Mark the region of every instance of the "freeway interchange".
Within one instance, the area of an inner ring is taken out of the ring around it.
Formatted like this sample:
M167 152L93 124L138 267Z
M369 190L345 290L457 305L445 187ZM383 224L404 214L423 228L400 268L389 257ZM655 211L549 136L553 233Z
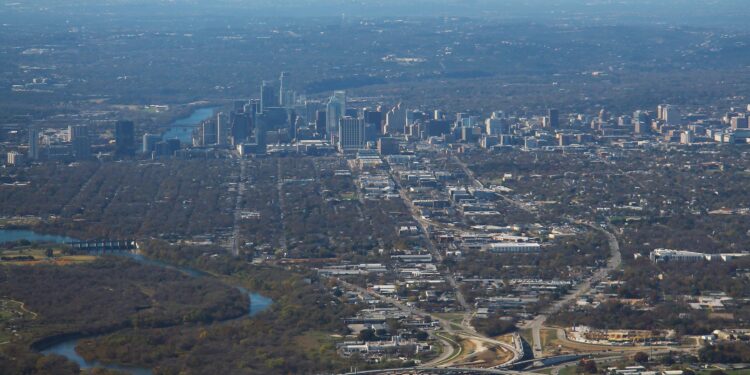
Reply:
M442 267L441 275L456 294L456 302L464 309L460 323L449 320L407 304L403 301L341 280L336 280L341 287L392 305L405 312L438 321L440 326L439 330L430 334L443 348L439 355L427 363L422 364L418 369L427 373L439 373L444 371L475 373L525 373L509 369L527 364L533 367L546 367L540 360L545 358L541 330L546 329L555 330L560 341L570 342L562 328L546 326L547 318L591 291L592 287L607 278L608 274L621 266L622 258L617 238L613 232L613 227L576 219L571 217L564 217L565 222L587 227L606 236L610 253L605 266L598 269L576 285L570 292L548 306L534 317L519 327L531 332L531 352L525 352L521 336L517 334L512 335L510 342L489 337L477 331L471 324L472 318L476 313L476 309L467 302L455 277L448 267ZM406 204L426 241L427 249L437 261L442 263L444 256L432 239L431 230L440 229L444 224L423 217L409 195L406 188L400 184L398 176L391 169L391 176L401 198ZM612 352L609 346L600 346L599 350L582 351L574 356L560 356L552 369L554 375L566 364L583 357L595 356L606 362L629 357L634 351L625 349L618 353ZM501 363L485 368L473 366L472 360L482 353L497 348L510 354ZM476 188L484 188L484 184L476 178L468 166L457 157L452 157ZM498 194L503 201L530 214L535 215L528 205L503 194ZM658 353L676 350L693 350L694 348L684 349L664 347L653 349ZM467 351L461 343L465 341L473 343L474 351ZM385 373L400 373L398 369L391 369ZM415 369L403 370L412 373Z

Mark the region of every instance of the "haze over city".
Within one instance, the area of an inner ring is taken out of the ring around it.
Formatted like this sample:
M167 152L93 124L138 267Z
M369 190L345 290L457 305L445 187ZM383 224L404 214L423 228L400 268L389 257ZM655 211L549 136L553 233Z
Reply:
M28 0L0 4L0 334L0 374L282 374L743 375L750 374L750 131L750 10L742 0L510 0L506 1L182 0Z

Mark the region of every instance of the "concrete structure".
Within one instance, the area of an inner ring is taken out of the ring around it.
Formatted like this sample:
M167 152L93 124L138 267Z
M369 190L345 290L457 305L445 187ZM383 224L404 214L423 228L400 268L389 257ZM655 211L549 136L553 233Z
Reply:
M85 160L91 158L91 143L88 126L84 125L72 125L68 127L68 131L72 148L74 158L78 160Z
M135 153L135 127L133 121L118 121L115 126L115 139L116 145L115 150L115 154L119 156L133 156Z
M485 246L484 245L484 249L493 253L537 253L541 251L541 245L538 243L527 243L505 242L501 243L491 243Z
M725 261L730 261L739 257L742 257L750 255L750 253L735 253L713 254L708 254L688 251L665 249L655 249L649 254L649 259L654 262L687 262L710 261L718 260Z
M338 133L338 147L340 152L344 152L355 151L364 147L365 141L364 135L365 131L365 126L364 119L361 118L345 117L340 119Z
M15 165L22 164L23 159L23 155L15 151L11 151L7 153L7 165Z
M31 127L29 130L29 142L28 156L29 160L39 160L39 132L37 128Z

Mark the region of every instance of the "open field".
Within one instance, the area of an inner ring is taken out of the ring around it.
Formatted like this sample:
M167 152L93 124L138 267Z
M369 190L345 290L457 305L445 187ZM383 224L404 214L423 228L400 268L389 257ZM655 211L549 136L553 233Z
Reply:
M31 320L36 319L37 314L26 309L23 303L18 301L7 299L0 299L0 345L7 343L13 337L15 331L19 328L18 324Z
M0 252L3 257L14 258L20 258L17 260L12 260L2 261L2 264L11 265L31 265L40 264L63 265L67 265L94 261L98 257L89 255L65 255L59 248L53 251L54 256L51 258L46 257L46 249L42 249L28 248L29 249L7 250ZM33 257L33 260L26 258L28 257Z

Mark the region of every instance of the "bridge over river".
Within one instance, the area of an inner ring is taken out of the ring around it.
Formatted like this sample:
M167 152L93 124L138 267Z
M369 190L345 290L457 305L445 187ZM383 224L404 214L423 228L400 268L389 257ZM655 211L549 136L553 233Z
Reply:
M130 252L137 249L138 245L136 241L131 239L125 240L115 240L108 239L104 240L74 241L66 243L70 246L73 253L103 253L126 252Z

